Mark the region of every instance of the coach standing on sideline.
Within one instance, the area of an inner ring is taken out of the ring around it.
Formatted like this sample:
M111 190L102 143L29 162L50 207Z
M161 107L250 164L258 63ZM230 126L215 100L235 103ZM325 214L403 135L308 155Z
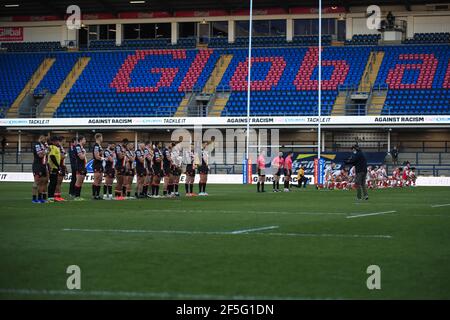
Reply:
M346 161L347 164L355 166L356 179L357 191L357 200L368 200L368 195L366 182L367 170L367 161L363 153L357 144L352 147L352 155L350 159Z
M71 169L71 178L69 190L69 195L73 197L75 197L75 189L76 177L77 165L76 160L77 162L76 156L76 152L75 148L78 143L77 137L73 137L75 138L72 138L69 150L69 154Z

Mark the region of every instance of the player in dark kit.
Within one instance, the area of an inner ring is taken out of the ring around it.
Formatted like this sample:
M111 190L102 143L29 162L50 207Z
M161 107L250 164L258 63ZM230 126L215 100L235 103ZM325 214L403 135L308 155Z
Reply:
M42 135L39 138L38 142L34 144L33 149L33 163L32 168L34 179L32 190L32 203L47 203L47 187L49 174L47 164L47 155L48 151L46 145L46 136Z
M150 185L152 185L153 175L152 162L153 154L153 150L152 145L150 141L146 141L144 151L145 164L145 168L147 172L147 174L145 178L143 189L143 194L147 196L147 197L151 197L151 193L149 194L148 190Z
M95 142L93 150L93 158L94 180L92 186L92 195L94 200L103 200L100 196L101 187L103 178L103 174L104 170L103 165L104 158L103 153L103 149L101 145L103 141L103 136L98 132L95 136Z
M120 143L115 146L115 153L116 157L115 170L116 177L117 183L116 181L115 196L115 200L124 200L124 198L125 194L122 194L123 188L125 170L126 152L128 141L128 139L123 139L121 145Z
M144 152L145 147L144 143L139 143L137 148L135 152L136 170L136 176L137 180L135 196L137 198L144 198L147 196L145 195L143 190L147 172L145 165L145 150Z
M182 150L181 148L182 144L178 142L179 143L172 143L172 151L171 155L172 165L172 170L171 168L173 179L173 189L172 191L175 196L180 196L179 191L179 184L180 178L182 171Z
M75 197L75 193L76 173L77 166L76 163L76 152L75 148L78 143L78 138L74 137L71 141L69 148L69 155L71 170L71 178L69 190L69 194L71 197Z
M105 183L103 189L103 194L105 195L102 197L106 200L112 200L112 187L115 176L114 164L114 160L115 154L114 155L115 144L110 142L104 152L104 173Z
M133 199L135 198L131 196L131 192L133 180L136 172L135 171L135 167L134 163L135 161L134 144L130 143L127 145L128 149L126 152L125 172L124 181L124 185L122 189L124 194L126 194L126 198L129 199Z
M201 161L198 171L200 175L199 188L199 196L207 196L206 190L206 186L208 177L209 169L209 156L208 147L209 143L207 142L202 143L201 156L200 162Z
M76 154L76 159L77 167L76 174L75 195L75 199L73 199L77 201L81 201L85 200L81 197L81 190L87 173L86 166L87 161L86 156L86 151L84 148L85 142L86 144L86 140L83 136L79 137L79 141L75 148Z
M185 150L184 152L183 161L186 165L186 171L185 169L186 179L185 186L186 196L189 197L194 196L196 195L193 190L194 180L195 182L196 167L197 167L195 159L194 146L191 146L189 150Z
M62 183L66 174L67 174L67 168L65 163L66 153L64 146L65 140L63 136L60 136L58 140L58 145L60 152L60 170L55 191L55 198L54 196L55 201L60 202L65 201L65 200L61 195L61 189Z
M172 145L170 144L164 148L162 153L163 155L163 166L164 184L163 195L166 196L171 196L173 192L173 183L172 162L171 154L172 150Z
M152 167L153 174L152 193L152 197L159 197L159 189L161 176L163 175L162 166L162 154L161 150L160 150L162 146L161 142L160 142L155 145L153 152Z

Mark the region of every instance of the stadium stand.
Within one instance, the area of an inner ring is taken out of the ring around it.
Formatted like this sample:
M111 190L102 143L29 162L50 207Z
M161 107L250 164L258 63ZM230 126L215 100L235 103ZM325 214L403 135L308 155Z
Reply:
M82 56L90 57L90 61L55 112L55 117L114 116L173 116L188 92L201 92L212 75L218 61L225 55L231 56L231 60L213 89L227 94L217 115L241 116L246 114L246 103L247 49L230 47L211 49L163 49L127 50L123 50L43 53L4 53L0 55L0 105L11 105L44 58L52 57L56 60L35 90L38 94L46 90L55 93L65 80L77 60ZM383 88L386 92L379 109L380 114L450 114L450 69L448 65L450 58L450 45L423 45L365 46L349 45L344 46L327 46L323 48L322 114L330 115L341 91L347 88L357 88L366 72L372 55L378 52L385 54L379 61L380 66L370 83L374 90ZM280 43L275 47L257 47L253 51L251 115L315 115L317 107L317 47L287 47ZM302 37L308 41L313 41L313 37ZM210 45L220 40L212 38ZM187 44L193 39L186 39Z
M318 35L310 35L306 36L294 36L292 41L286 41L286 36L252 36L252 47L266 47L307 46L317 45L319 41L318 40ZM248 47L249 41L248 37L237 37L234 43L228 43L228 39L221 37L211 38L208 46L211 48L229 48ZM322 45L327 46L331 45L331 41L332 39L331 35L322 35Z
M389 90L382 114L446 114L450 113L450 92L448 84L448 80L450 76L450 71L448 64L450 57L450 46L425 46L392 46L385 50L385 58L381 66L375 86L388 86Z
M450 43L450 33L446 33L442 32L444 33L415 33L412 39L407 39L402 42L405 44L429 44Z
M57 111L56 116L61 117L104 116L105 114L113 116L172 116L175 112L184 96L186 91L192 90L194 86L203 87L208 79L219 55L212 56L212 50L140 50L132 52L100 52L90 54L91 61Z
M351 40L347 40L343 43L346 45L378 45L379 41L381 38L381 34L372 35L370 34L365 34L363 35L357 34L353 36Z
M84 48L84 50L126 50L149 49L158 49L179 48L183 49L192 48L196 47L196 38L179 38L177 44L173 45L171 43L171 39L165 38L160 38L158 39L132 40L124 40L121 46L116 46L115 40L95 40L90 42L89 47Z
M6 48L10 52L44 52L57 51L61 51L65 50L57 40L53 42L13 42L9 43L3 42L1 45L2 48Z
M39 54L14 54L7 53L3 54L0 54L0 105L4 105L11 106L11 105L22 90L35 71L43 60L43 56Z

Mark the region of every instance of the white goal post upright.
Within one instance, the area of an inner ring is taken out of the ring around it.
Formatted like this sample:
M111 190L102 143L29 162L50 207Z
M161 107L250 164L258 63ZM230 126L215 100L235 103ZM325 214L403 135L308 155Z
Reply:
M250 133L250 108L251 86L251 68L252 62L251 64L252 54L252 32L253 22L252 24L253 16L253 0L250 0L249 24L249 37L248 58L248 62L247 95L247 116L246 123L247 121L246 128L246 144L245 163L245 167L242 169L247 171L247 178L249 174L248 166L249 168L249 155Z
M318 143L317 141L318 148L317 153L318 161L320 164L322 143L321 134L321 95L322 83L321 85L322 77L322 52L321 54L322 48L322 24L321 26L322 18L322 0L319 0L319 6L318 10L319 16L319 24L318 28L319 32L318 47Z

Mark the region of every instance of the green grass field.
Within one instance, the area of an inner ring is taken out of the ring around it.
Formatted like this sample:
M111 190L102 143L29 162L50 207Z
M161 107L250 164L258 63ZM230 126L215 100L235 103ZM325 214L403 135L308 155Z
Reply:
M229 299L450 299L450 206L436 206L450 203L450 188L421 188L371 191L369 202L356 202L354 192L336 191L296 190L291 193L255 193L255 186L208 186L209 197L120 201L93 201L57 203L32 205L30 197L31 183L1 183L0 188L0 298L5 299ZM68 265L78 265L81 269L81 290L69 291L66 286ZM381 290L367 290L368 265L378 265L381 269ZM85 197L89 197L90 185L85 185Z

